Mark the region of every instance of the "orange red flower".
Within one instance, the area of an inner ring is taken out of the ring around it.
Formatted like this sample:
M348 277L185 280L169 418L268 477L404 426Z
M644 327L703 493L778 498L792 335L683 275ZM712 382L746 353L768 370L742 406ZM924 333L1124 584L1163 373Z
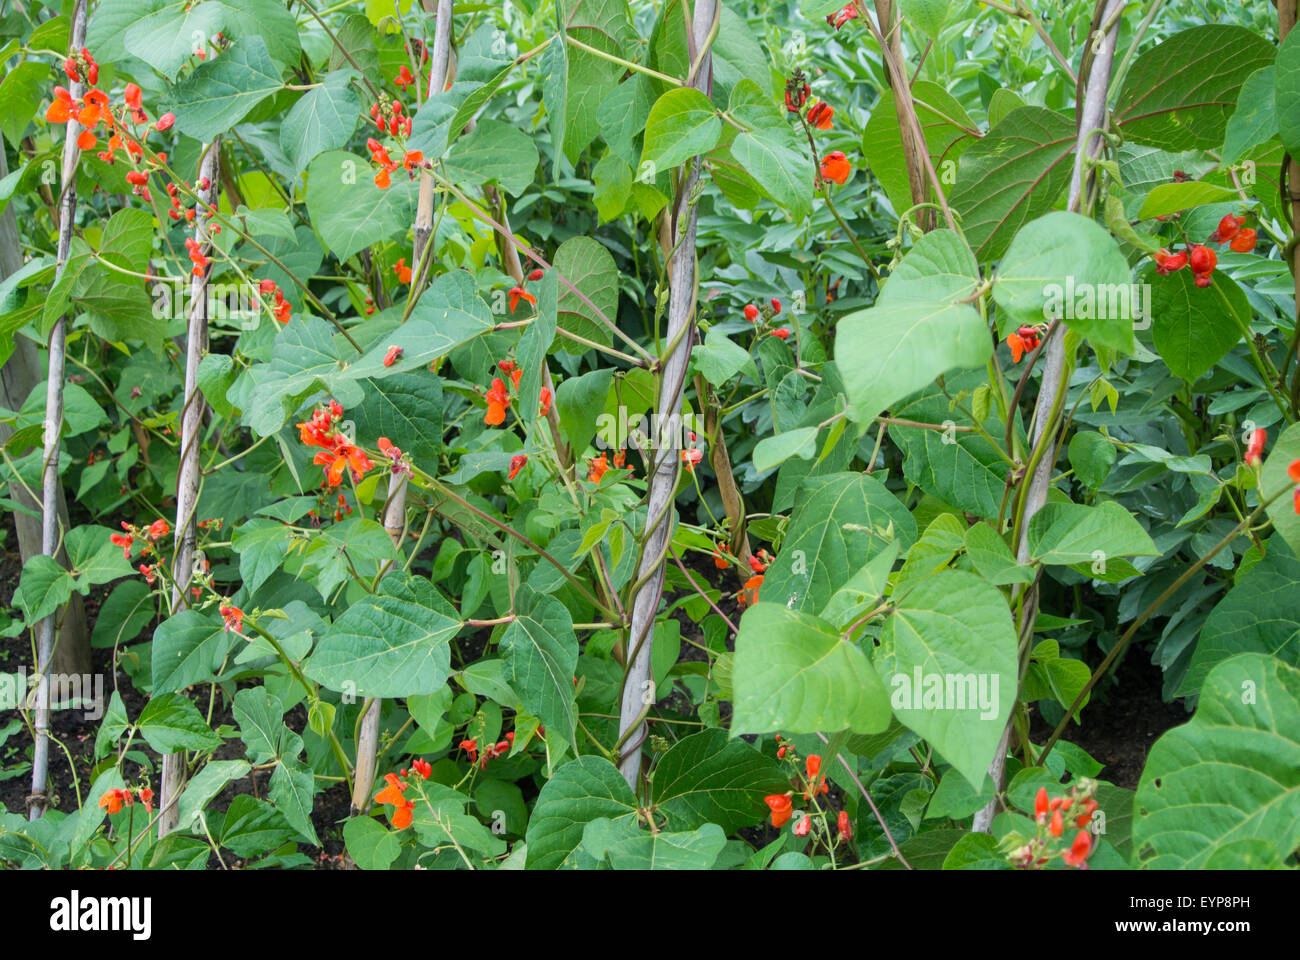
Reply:
M389 813L391 826L398 831L404 829L411 824L413 817L414 801L408 800L402 795L409 785L401 781L396 774L389 773L384 776L387 784L374 798L374 802L395 808Z
M491 388L486 392L487 408L484 419L486 424L494 426L502 424L505 419L506 411L510 404L510 397L503 380L499 378L493 378Z
M852 174L852 166L842 151L832 151L824 156L820 165L821 175L824 180L832 181L842 186Z
M772 826L778 829L790 820L793 812L790 794L767 795L764 799L771 812L770 816Z
M589 472L587 477L588 481L598 484L609 468L608 458L606 453L601 453L599 456L589 459Z

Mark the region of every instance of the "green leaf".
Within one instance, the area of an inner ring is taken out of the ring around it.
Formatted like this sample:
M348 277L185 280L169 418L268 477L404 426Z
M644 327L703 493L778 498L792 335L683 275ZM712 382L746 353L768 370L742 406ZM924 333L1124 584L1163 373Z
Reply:
M965 536L965 550L977 572L996 587L1016 583L1032 583L1035 578L1033 567L1020 565L1014 557L1008 544L988 523L980 522L969 527Z
M749 132L739 134L732 144L731 151L737 163L792 220L800 221L811 213L815 173L811 158L789 128L762 127Z
M1180 31L1135 58L1115 106L1114 121L1124 139L1174 152L1193 149L1212 149L1220 146L1241 86L1253 72L1273 62L1275 52L1271 43L1247 27L1209 24ZM1279 102L1279 114L1285 113Z
M924 130L931 161L942 183L951 183L961 154L979 139L971 133L979 129L957 99L939 84L922 80L912 86L916 115ZM898 215L909 209L913 204L900 127L892 92L887 89L882 91L863 132L863 154Z
M769 602L761 602L746 610L741 620L733 672L734 706L731 734L787 731L794 733L849 729L859 733L876 733L886 728L890 720L888 694L862 650L855 644L842 638L830 625L816 617Z
M984 437L977 433L894 426L890 426L889 435L905 454L903 469L904 478L945 503L989 520L998 515L1010 465ZM919 422L970 426L970 422L960 410L952 409L948 398L941 393L934 392L893 409L894 416ZM994 435L1004 430L993 416L983 426Z
M284 816L288 823L313 845L320 846L320 842L311 819L315 789L314 776L310 767L297 760L288 761L280 760L271 776L268 793L269 800Z
M1253 148L1269 141L1278 134L1279 124L1276 108L1276 75L1274 66L1268 66L1258 70L1247 78L1241 89L1236 109L1226 126L1222 160L1224 164L1236 164Z
M526 868L532 870L551 870L560 867L582 841L585 824L601 818L619 819L636 817L637 799L619 771L608 760L589 755L571 761L558 769L542 788L537 798L526 832L527 855Z
M901 0L901 13L905 21L913 25L931 38L937 38L949 15L950 0Z
M537 594L524 585L516 595L516 619L508 624L501 638L501 650L510 674L511 685L528 711L538 717L546 727L572 744L576 744L575 723L574 680L578 657L578 643L567 607L554 597Z
M983 366L993 350L988 331L976 308L964 301L980 282L974 257L959 236L950 230L935 230L921 238L890 277L873 307L853 313L840 320L836 332L836 363L843 376L854 421L866 425L889 407L950 371Z
M457 347L491 330L494 320L487 306L477 294L473 279L465 271L455 270L442 275L425 291L406 323L395 329L347 367L347 377L357 379L380 378L409 373L432 379L426 370L432 361L449 353ZM391 345L401 346L403 354L390 366L384 367L385 356Z
M891 691L890 701L899 720L931 743L977 790L992 759L1016 697L1018 682L1017 639L1009 608L1000 591L978 576L961 571L945 570L922 582L900 599L886 622L873 659L876 671Z
M245 746L247 755L252 762L262 764L268 761L295 757L301 748L301 739L283 723L284 707L281 700L266 690L263 685L238 691L233 699L232 714L240 730L240 736Z
M612 334L600 316L613 323L617 316L619 292L619 274L612 255L603 245L592 239L580 236L567 239L556 252L552 265L568 283L560 282L557 304L557 323L559 327L606 346L611 343ZM562 338L558 346L570 353L585 354L590 350L585 345ZM570 284L585 296L585 301L570 288Z
M633 170L623 158L612 152L607 152L597 163L592 172L592 179L595 189L593 197L601 223L616 219L624 213L631 198L633 181Z
M1117 459L1116 447L1107 437L1096 431L1081 430L1072 437L1068 447L1068 454L1071 466L1079 480L1094 491L1100 488L1107 478Z
M19 586L12 601L23 613L24 619L31 626L53 613L70 599L74 583L72 576L54 558L41 554L32 557L23 565Z
M265 41L255 33L239 39L219 55L201 64L175 87L171 103L178 131L205 143L239 123L255 106L282 87L278 68L270 58Z
M123 42L126 52L144 61L166 76L174 78L199 50L206 49L227 26L231 11L221 3L211 0L191 6L173 3L138 20L123 33Z
M401 849L400 835L387 829L376 819L366 816L359 816L346 821L343 829L344 839L350 856L361 870L387 870L400 853Z
M956 184L951 197L952 206L961 213L966 237L982 262L998 259L1022 225L1050 211L1072 177L1072 157L1077 138L1074 118L1036 105L1015 109L961 156Z
M704 342L695 346L691 352L691 363L709 383L716 387L722 386L738 373L744 371L757 381L759 377L758 371L749 352L731 340L715 326L707 332Z
M328 688L369 697L398 697L432 693L445 684L450 674L449 641L463 626L453 609L427 578L391 573L381 582L379 591L348 607L321 639L315 651L304 666L304 674Z
M195 684L213 681L232 644L232 637L225 630L223 624L196 610L182 610L159 625L154 634L152 648L152 674L154 694L174 692Z
M563 149L570 163L575 163L600 130L596 113L603 101L618 85L625 72L623 66L571 45L567 51L567 100L564 112ZM565 35L604 52L622 58L627 56L629 47L638 39L631 23L627 0L562 0L557 4L556 11Z
M267 518L255 518L235 529L232 540L233 549L239 556L240 575L248 592L253 593L279 568L288 553L292 538L290 528L284 524Z
M817 453L816 440L820 429L817 425L788 431L764 438L755 446L752 455L753 470L761 473L772 469L794 456L804 460L810 460Z
M1259 653L1245 653L1218 664L1204 681L1193 720L1164 734L1151 749L1135 797L1133 833L1134 864L1145 869L1203 869L1221 850L1246 839L1267 843L1279 860L1289 857L1300 843L1300 670Z
M1001 309L999 332L1004 338L1018 324L1036 324L1059 319L1096 345L1130 353L1134 350L1133 331L1141 306L1128 264L1116 241L1097 223L1078 214L1058 211L1047 214L1020 228L1003 257L993 289L994 300Z
M584 830L581 850L599 861L607 860L613 870L709 870L728 842L724 832L717 824L706 824L691 832L643 831L629 820L612 821L602 818L587 824Z
M358 438L370 443L382 436L387 437L404 452L410 454L416 464L427 468L436 462L442 451L443 415L444 398L441 379L425 369L379 379L361 381L366 393L362 404L348 411L355 421Z
M1163 277L1149 270L1142 278L1152 285L1152 319L1154 346L1173 374L1192 382L1210 370L1239 342L1252 315L1252 310L1246 294L1236 282L1221 271L1214 272L1211 287L1196 288L1190 269L1182 269Z
M221 744L221 738L213 732L191 701L178 692L152 696L141 712L138 722L140 732L152 748L160 753L169 753L184 749L203 750L215 748Z
M1267 552L1261 560L1244 573L1211 611L1202 628L1190 664L1179 688L1179 695L1196 695L1214 667L1238 653L1256 653L1269 655L1292 667L1300 667L1300 610L1295 601L1300 586L1300 561L1279 533L1267 542ZM1284 499L1289 510L1291 501L1289 496Z
M681 739L660 758L654 769L652 793L656 810L666 816L666 829L683 831L714 823L727 833L758 822L767 813L763 796L788 790L788 778L777 763L743 741L730 738L724 730L714 728Z
M1236 191L1216 184L1193 180L1189 181L1162 184L1154 188L1146 197L1138 213L1140 219L1156 218L1199 206L1215 203L1235 202L1239 199Z
M916 540L916 522L897 497L876 478L867 474L836 473L807 478L801 486L781 550L765 574L759 598L797 610L819 611L850 576L893 541L898 541L905 550Z
M206 806L230 781L242 779L249 771L251 767L245 760L212 760L206 763L200 772L187 784L178 801L178 828L185 830L204 831L195 822Z
M345 148L354 131L362 111L360 98L351 84L356 71L348 69L332 72L295 104L284 119L280 131L281 148L294 165L295 173L300 175L316 157L325 152Z
M656 177L659 171L667 171L680 165L695 156L707 153L716 145L721 134L722 123L713 104L701 91L689 87L680 87L669 90L659 98L651 109L646 123L643 148L638 171L647 171L650 178Z
M555 35L542 55L539 65L542 82L541 96L548 119L556 165L564 154L564 137L566 122L568 64L566 36L562 33ZM553 170L553 180L558 179L558 171Z
M389 239L408 228L413 221L417 185L403 176L397 176L388 189L378 190L373 182L370 166L362 157L343 151L332 151L319 156L311 162L307 175L306 202L310 218L328 249L342 262L370 245Z
M499 183L508 195L519 196L532 183L539 160L539 155L533 139L513 126L496 120L482 119L468 135L455 142L443 164L448 176L458 184L477 185L492 182Z
M1059 502L1048 503L1030 520L1027 539L1033 562L1065 565L1106 561L1114 557L1159 555L1160 551L1142 526L1125 507L1114 501L1104 501L1094 506Z
M43 130L46 126L40 104L47 95L51 67L46 63L32 60L18 63L6 69L4 77L0 82L0 131L8 141L16 147L36 117Z

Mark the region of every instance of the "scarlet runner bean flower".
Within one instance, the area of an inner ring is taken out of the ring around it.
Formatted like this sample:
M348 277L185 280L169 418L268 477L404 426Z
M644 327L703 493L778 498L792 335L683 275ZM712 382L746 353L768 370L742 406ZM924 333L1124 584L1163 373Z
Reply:
M858 11L854 2L846 5L840 10L827 16L827 22L837 30L846 22L858 18Z
M1256 467L1261 464L1263 451L1267 438L1267 430L1258 427L1252 434L1243 459L1248 466Z
M387 784L374 798L374 802L394 807L390 814L390 823L395 830L402 830L409 826L413 818L414 801L407 800L402 794L410 786L403 782L394 773L389 773L384 776Z
M702 461L703 455L703 451L698 448L691 448L682 451L681 458L686 469L693 472L695 465Z
M811 816L805 813L793 829L793 833L799 837L804 837L808 835L811 829Z
M1093 843L1091 833L1087 830L1080 830L1069 850L1062 855L1063 861L1069 866L1086 869L1086 862L1092 850Z
M843 185L852 174L852 167L843 151L832 151L824 156L820 165L821 177L825 180L832 181L839 185Z
M806 117L809 124L819 129L828 130L832 128L834 109L827 103L823 101L816 101L808 109Z
M783 341L788 339L790 332L788 328L780 328L770 331L771 335L775 336Z
M412 277L412 269L405 264L405 257L399 259L393 268L394 273L396 274L400 283L405 284L410 284Z
M772 826L778 829L790 820L792 813L792 802L789 794L766 795L765 801L771 812L770 818Z
M106 808L109 815L118 814L125 804L126 798L129 794L128 791L118 788L112 788L102 795L98 803L101 808Z
M403 348L395 345L389 347L383 361L383 366L390 367L403 355Z
M510 289L508 293L508 300L510 312L513 313L520 299L525 300L533 305L537 304L535 296L528 292L521 286L515 286Z
M507 479L513 480L527 462L528 458L526 454L518 454L511 458L510 467Z
M501 425L505 419L505 415L510 403L510 398L503 381L499 378L493 378L491 388L486 392L487 408L484 419L486 425Z
M1023 356L1028 353L1032 353L1040 344L1040 332L1038 328L1031 326L1020 326L1016 332L1008 335L1007 342L1012 354L1013 363L1019 363Z
M405 93L407 87L415 83L415 79L406 65L402 65L397 76L394 80L394 84Z
M548 415L550 411L552 398L552 393L549 388L543 387L540 392L539 397L540 410L539 415L544 417Z
M853 837L851 821L847 811L843 810L839 812L837 819L837 826L839 837L846 842L852 842Z
M239 608L232 605L223 605L219 609L219 614L223 617L224 625L224 632L231 633L240 634L242 630L244 612Z
M1167 249L1161 249L1153 258L1157 265L1157 274L1166 275L1180 270L1187 265L1188 257L1186 251L1171 255Z
M412 767L423 779L427 780L431 776L432 768L430 763L422 758L416 758L412 763Z
M1216 229L1206 241L1213 243L1226 243L1231 241L1245 222L1246 217L1238 217L1232 214L1227 214L1220 221Z
M756 305L752 304L747 304L744 308L744 317L751 323L756 322L759 316L759 311Z
M603 453L598 456L589 459L589 472L587 477L588 481L595 483L599 483L601 479L608 470L609 466L607 454Z
M1230 242L1230 247L1234 252L1243 253L1247 253L1254 250L1257 242L1257 231L1252 228L1243 228L1238 233Z

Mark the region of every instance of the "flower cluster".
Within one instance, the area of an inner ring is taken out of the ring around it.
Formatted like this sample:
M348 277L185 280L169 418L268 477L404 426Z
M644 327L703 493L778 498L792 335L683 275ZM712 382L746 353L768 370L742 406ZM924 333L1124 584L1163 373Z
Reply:
M245 614L241 609L226 602L219 606L219 613L223 619L224 632L229 633L241 634Z
M851 20L858 18L859 14L856 4L849 3L839 10L826 16L827 23L837 30L845 23Z
M282 291L274 281L268 278L260 280L258 289L260 296L272 295L274 299L273 314L276 320L282 324L287 324L291 318L292 306L285 298Z
M370 458L336 428L343 415L343 408L332 399L327 407L316 408L310 421L298 424L301 441L308 446L317 446L323 448L315 457L313 463L326 467L326 479L330 487L339 486L345 470L350 470L354 482L358 482L374 465Z
M1163 248L1153 255L1158 275L1167 275L1189 266L1194 276L1195 286L1203 288L1212 285L1212 276L1217 264L1217 253L1205 244L1228 244L1234 252L1247 253L1254 250L1257 242L1257 230L1244 226L1246 218L1228 214L1221 219L1215 231L1211 233L1204 244L1189 245L1177 254Z
M379 189L386 189L391 186L391 173L400 168L404 168L412 180L415 175L415 168L429 166L425 163L422 151L405 151L401 163L392 160L386 147L371 137L366 143L371 155L371 161L379 167L373 180ZM406 271L406 278L401 281L407 283L410 278L410 269L404 267L404 261L402 266ZM399 279L402 269L398 269Z
M459 742L458 749L465 752L471 765L477 764L480 769L485 769L490 760L505 756L512 749L516 735L514 731L504 733L504 738L499 742L487 744L481 751L481 756L477 737L465 739ZM545 733L544 727L538 726L536 733L538 737L544 737Z
M125 807L134 806L137 794L147 813L152 813L154 793L150 787L146 786L134 790L127 788L111 788L101 796L98 804L101 808L105 808L110 815L118 813Z
M613 453L612 462L608 453L603 452L598 456L588 459L588 469L587 481L598 484L611 467L615 469L626 469L626 447ZM683 451L684 458L687 451Z
M1095 796L1098 783L1088 778L1080 778L1064 796L1050 797L1046 787L1041 787L1037 793L1034 806L1034 820L1038 828L1037 835L1027 839L1013 832L1002 840L1003 848L1012 864L1022 869L1040 869L1058 855L1067 866L1085 869L1094 845L1089 827L1098 806ZM1062 839L1068 824L1077 832L1068 846Z
M506 412L511 404L511 390L517 391L524 372L510 358L498 362L497 366L499 371L509 379L512 386L508 388L502 377L494 377L485 395L487 406L484 418L485 424L492 426L500 425L505 422ZM551 389L544 387L540 390L539 400L540 404L539 415L544 417L549 413L552 398Z
M385 775L386 786L374 798L374 802L395 808L388 813L392 827L398 831L411 825L415 805L414 801L406 799L403 795L410 785L391 772Z
M758 602L759 589L763 585L765 572L774 559L766 550L762 549L755 555L750 555L749 564L753 575L747 580L744 586L737 596L737 602L742 607L751 606Z
M1041 326L1026 325L1018 327L1016 331L1007 337L1007 343L1011 350L1013 362L1018 364L1024 355L1031 353L1039 347L1044 330Z
M171 534L171 527L167 520L160 517L146 527L138 527L125 521L120 522L125 534L114 533L110 535L110 543L123 548L124 559L130 560L132 548L136 541L140 541L142 556L146 556L153 552L153 543Z
M525 285L530 282L540 281L545 272L539 268L534 270L523 280L521 285L514 286L507 293L510 313L514 313L518 302L522 299L535 306L537 302L535 296L528 292Z
M784 793L769 795L764 798L770 812L770 821L773 827L779 829L793 818L796 792L804 802L812 802L814 798L829 793L829 785L821 771L822 757L813 753L805 759L802 781L795 788ZM837 842L852 840L852 823L847 811L841 811L837 817ZM791 830L797 837L807 837L812 830L813 820L812 813L804 812ZM795 747L776 734L778 759L786 759L792 763L796 762Z
M99 159L112 164L116 150L125 149L133 160L139 160L143 154L143 147L125 126L128 115L131 124L144 125L149 120L142 106L142 93L137 84L127 84L124 96L125 110L121 121L114 117L107 94L96 88L100 68L87 48L80 50L64 61L64 72L73 83L83 83L91 88L83 94L79 104L72 96L69 90L62 86L54 86L53 99L45 112L47 122L65 124L74 118L83 129L77 136L77 146L83 151L94 149L99 142L94 130L102 123L108 128L110 135L108 149L98 154ZM160 132L170 129L176 117L167 112L154 123L153 129ZM147 173L129 179L136 188L136 192L148 201L148 194L143 188Z

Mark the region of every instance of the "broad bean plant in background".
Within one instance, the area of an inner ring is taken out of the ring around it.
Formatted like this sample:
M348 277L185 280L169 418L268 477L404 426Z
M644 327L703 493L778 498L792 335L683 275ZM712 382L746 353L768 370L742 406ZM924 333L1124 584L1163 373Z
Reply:
M1295 1L955 0L511 0L356 0L12 0L0 16L0 320L2 477L10 571L0 622L0 863L20 868L991 869L1295 868L1300 832L1300 376L1296 322L1300 157L1300 44ZM1149 748L1140 777L1121 783L1080 744L1137 662L1188 712Z

